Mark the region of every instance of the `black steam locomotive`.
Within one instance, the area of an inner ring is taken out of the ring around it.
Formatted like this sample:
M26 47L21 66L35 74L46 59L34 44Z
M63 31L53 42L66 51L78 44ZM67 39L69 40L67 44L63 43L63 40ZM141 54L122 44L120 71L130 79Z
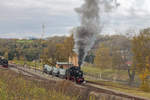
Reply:
M8 60L4 58L0 57L0 66L5 67L3 68L8 68Z
M83 73L80 69L80 67L74 66L66 70L66 79L73 81L74 81L79 84L80 84L84 82Z

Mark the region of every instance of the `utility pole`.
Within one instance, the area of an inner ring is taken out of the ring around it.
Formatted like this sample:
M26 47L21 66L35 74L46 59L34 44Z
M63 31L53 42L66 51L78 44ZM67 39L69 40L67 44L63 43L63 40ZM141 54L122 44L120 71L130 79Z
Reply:
M41 39L45 38L44 37L45 31L45 24L43 24L42 27L42 32Z
M43 38L44 40L45 28L45 24L42 24L42 33L40 41L40 45L42 41ZM44 65L43 64L43 60L42 63L42 68ZM39 58L41 56L39 53ZM41 64L41 60L40 58L40 62ZM42 49L42 52L41 53L44 51ZM42 48L42 46L40 47Z

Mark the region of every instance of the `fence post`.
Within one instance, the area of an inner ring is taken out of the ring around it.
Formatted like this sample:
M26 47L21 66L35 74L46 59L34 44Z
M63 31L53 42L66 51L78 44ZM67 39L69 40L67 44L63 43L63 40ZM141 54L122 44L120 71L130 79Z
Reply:
M35 62L35 73L36 71L36 60Z
M100 72L100 79L102 79L102 74Z
M95 95L90 95L90 96L89 100L95 100Z

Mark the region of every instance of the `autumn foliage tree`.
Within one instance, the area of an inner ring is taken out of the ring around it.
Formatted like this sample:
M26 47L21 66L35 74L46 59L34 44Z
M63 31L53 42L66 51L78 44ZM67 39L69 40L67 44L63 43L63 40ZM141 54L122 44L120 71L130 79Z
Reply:
M133 66L135 66L138 73L142 82L141 87L143 90L148 91L146 90L150 89L148 81L148 77L150 76L150 29L146 29L142 31L141 31L139 35L134 37L132 41L132 45L133 57Z
M107 68L111 68L112 64L112 58L110 54L110 50L107 46L106 48L104 44L101 44L98 49L97 48L96 55L94 61L95 66L101 69L102 70ZM101 72L100 75L101 77Z
M61 43L57 43L53 41L49 41L51 42L48 44L47 43L48 47L46 48L44 48L42 56L43 62L47 64L54 65L57 63L55 62L68 62L69 58L69 56L72 56L74 52L73 51L74 44L73 35L70 36L65 38L63 42Z
M73 48L74 48L74 44L73 33L71 36L66 38L64 41L65 52L67 57L68 59L70 55L71 57L74 53Z

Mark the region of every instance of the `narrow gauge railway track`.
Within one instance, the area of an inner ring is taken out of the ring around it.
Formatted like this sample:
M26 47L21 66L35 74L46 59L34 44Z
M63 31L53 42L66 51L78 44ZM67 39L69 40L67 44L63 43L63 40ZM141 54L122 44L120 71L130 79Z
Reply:
M35 78L38 79L45 81L46 79L43 78L28 71L24 70L21 68L17 67L13 65L9 66L9 67L17 69L18 71L22 73L22 72L27 74L29 74L24 76L33 77Z
M29 74L25 76L31 77L44 81L48 81L52 79L53 78L53 80L58 81L56 80L61 80L61 79L54 77L51 77L48 75L43 74L41 70L37 70L35 71L32 69L27 68L17 67L17 65L13 64L9 65L9 68L13 68L19 70L17 71L22 72L27 74ZM31 70L32 70L32 71L31 72Z
M91 90L92 91L94 91L98 93L102 93L106 94L113 95L125 98L127 98L127 100L150 100L150 99L138 96L132 95L127 93L121 92L111 89L109 89L102 86L111 86L109 85L108 85L101 83L94 82L90 81L86 81L86 83L83 83L82 86L84 86ZM38 69L35 70L37 71L33 73L28 70L31 70L32 69L32 71L36 69L32 68L31 67L30 69L26 67L25 68L19 67L16 66L18 65L12 64L8 67L11 67L23 72L24 72L32 76L32 77L36 77L34 78L39 79L44 81L48 81L49 79L50 78L46 78L46 77L35 74L36 73L38 72L43 73L43 71ZM50 77L52 78L56 78L58 80L64 80L59 78L54 77ZM48 76L50 76L49 74Z
M101 82L88 81L86 80L87 83L98 85L103 86L112 87L124 89L133 90L130 88L118 86L114 86L110 84L105 84ZM110 82L109 80L108 82Z
M103 87L106 86L108 86L100 83L99 83L88 81L87 80L87 84L83 84L89 88L93 89L94 90L98 93L103 93L113 95L120 97L127 98L127 100L150 100L149 98L141 97L142 96L137 96L127 93L122 92L115 90Z

